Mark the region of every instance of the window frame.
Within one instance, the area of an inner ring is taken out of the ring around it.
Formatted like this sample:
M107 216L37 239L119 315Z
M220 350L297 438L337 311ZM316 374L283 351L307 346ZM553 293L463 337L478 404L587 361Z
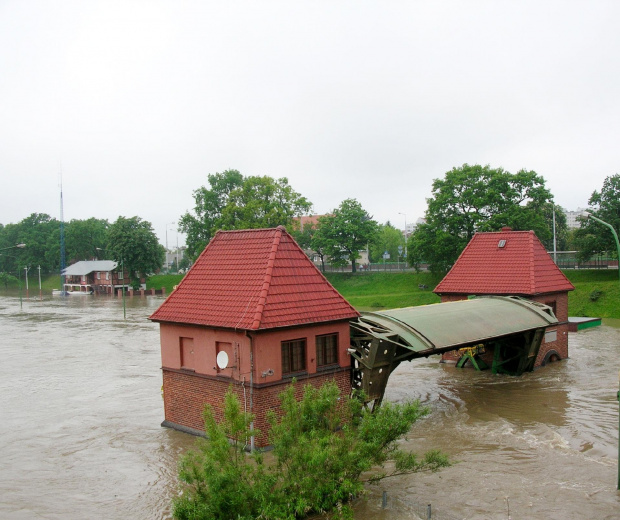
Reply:
M316 359L317 369L339 365L339 335L336 331L331 333L323 334L315 336ZM328 338L334 338L333 344L331 346L328 341L324 342ZM327 349L329 348L332 350L328 355Z
M306 372L307 368L307 338L298 338L294 339L281 341L281 360L282 374L284 377ZM292 351L297 347L302 349L301 355ZM301 366L295 363L295 361L301 361Z

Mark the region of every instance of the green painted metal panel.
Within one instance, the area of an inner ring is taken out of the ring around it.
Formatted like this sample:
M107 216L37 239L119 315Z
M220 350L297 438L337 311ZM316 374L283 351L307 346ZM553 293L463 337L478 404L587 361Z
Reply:
M391 336L398 335L400 345L414 352L444 351L460 346L545 327L559 323L550 308L532 301L514 297L491 296L466 300L362 314L360 320L370 331L374 328L379 335Z

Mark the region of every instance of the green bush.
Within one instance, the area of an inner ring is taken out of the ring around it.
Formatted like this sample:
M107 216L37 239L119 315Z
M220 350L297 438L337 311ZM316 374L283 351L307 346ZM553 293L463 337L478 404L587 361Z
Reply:
M590 300L594 302L598 300L603 293L602 291L595 289L597 290L592 291L589 296Z
M414 422L429 412L417 402L400 405L386 403L372 414L356 399L341 401L339 389L335 383L328 383L319 389L306 385L301 401L296 399L293 384L281 396L282 417L272 413L268 416L271 427L269 438L273 446L272 461L268 465L260 452L246 454L247 441L254 432L250 431L251 416L243 412L238 399L231 390L225 397L224 419L218 425L209 407L205 411L205 425L207 438L198 440L198 449L189 452L181 459L179 477L183 484L181 495L173 500L173 516L182 520L215 519L248 520L252 519L281 520L301 518L314 513L331 512L341 518L352 518L351 500L364 492L364 475L371 474L365 481L376 481L392 475L427 470L434 471L450 464L445 456L436 451L430 452L420 459L412 453L402 451L397 444L398 439L407 433ZM388 460L394 461L391 472L378 472L375 468L384 466Z

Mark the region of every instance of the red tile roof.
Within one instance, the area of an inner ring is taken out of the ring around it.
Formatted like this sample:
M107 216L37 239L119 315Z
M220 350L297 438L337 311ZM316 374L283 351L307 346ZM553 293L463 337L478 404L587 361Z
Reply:
M272 229L221 231L216 234L176 289L149 319L160 322L169 322L248 330L258 330L323 322L352 319L360 315L329 283L283 227Z
M520 231L502 230L501 232L479 233L475 234L449 272L433 291L438 294L481 294L504 295L532 295L575 290L574 287L557 266L533 231ZM500 247L501 241L505 241L504 246Z

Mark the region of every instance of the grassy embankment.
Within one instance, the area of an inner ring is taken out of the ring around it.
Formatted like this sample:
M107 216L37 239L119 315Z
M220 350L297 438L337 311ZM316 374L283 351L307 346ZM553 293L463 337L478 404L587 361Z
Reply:
M423 272L419 273L412 272L386 273L379 272L362 274L340 273L327 273L326 276L335 288L356 308L368 310L396 308L429 304L439 302L439 298L432 291L442 277ZM569 316L586 316L608 318L620 318L620 284L617 270L565 270L565 274L575 287L575 291L569 292ZM172 287L180 282L182 275L162 275L150 278L146 286L158 288L166 287L168 294L172 291ZM419 288L422 284L426 289Z
M440 300L432 291L441 278L428 273L403 272L395 273L385 273L379 272L362 274L340 273L327 273L327 278L342 295L356 308L369 310L387 308L395 308L436 303ZM620 318L620 284L617 270L566 270L564 272L576 289L569 294L569 316L586 316L608 318ZM147 288L166 288L168 295L182 279L183 275L158 275L150 278L147 282ZM52 289L60 287L60 277L56 275L42 277L42 290L44 294L51 294ZM29 276L29 286L31 295L38 293L38 277ZM0 294L15 294L18 289L18 284L10 284L8 288L0 285ZM421 289L419 285L426 285L427 289Z
M569 316L611 318L620 318L620 287L619 274L617 270L565 270L564 273L575 286L575 290L569 293Z

